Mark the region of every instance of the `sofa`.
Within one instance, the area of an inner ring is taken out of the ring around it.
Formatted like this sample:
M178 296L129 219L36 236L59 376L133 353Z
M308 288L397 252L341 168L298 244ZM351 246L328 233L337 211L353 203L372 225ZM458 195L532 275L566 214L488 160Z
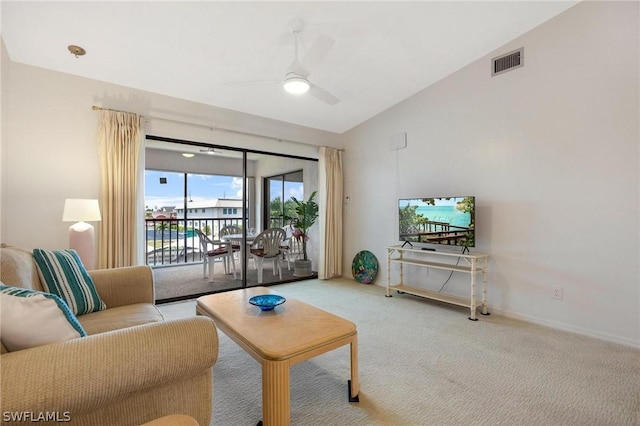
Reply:
M51 424L61 420L76 425L139 425L172 414L191 416L202 426L211 422L212 400L212 368L218 357L218 336L213 320L203 317L165 321L161 313L154 304L153 272L147 265L121 268L87 271L107 309L76 316L87 336L51 343L9 352L3 341L0 350L0 403L4 424L30 424L36 418L46 417ZM0 248L0 281L6 286L44 291L31 251L5 246Z

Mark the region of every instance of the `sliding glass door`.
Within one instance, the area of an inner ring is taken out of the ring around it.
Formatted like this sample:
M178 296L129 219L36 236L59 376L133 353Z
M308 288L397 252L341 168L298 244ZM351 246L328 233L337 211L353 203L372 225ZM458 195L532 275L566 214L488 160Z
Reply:
M229 245L222 239L222 232L230 227L241 230L249 226L249 216L243 211L245 192L244 153L220 148L216 149L172 143L148 143L145 152L145 231L146 262L154 269L156 300L177 300L218 291L242 287L241 272L242 264L238 249L229 256L218 255ZM247 206L254 205L254 200L247 199Z
M194 142L166 141L159 137L147 136L145 155L145 242L147 264L153 267L156 286L156 301L180 300L205 294L249 286L268 285L301 279L293 276L293 269L283 254L264 260L251 246L260 232L270 228L281 228L288 232L293 202L290 197L303 198L317 188L317 160L206 145ZM318 238L313 235L309 247L310 257L315 259ZM232 256L219 256L220 252L227 253L231 247Z

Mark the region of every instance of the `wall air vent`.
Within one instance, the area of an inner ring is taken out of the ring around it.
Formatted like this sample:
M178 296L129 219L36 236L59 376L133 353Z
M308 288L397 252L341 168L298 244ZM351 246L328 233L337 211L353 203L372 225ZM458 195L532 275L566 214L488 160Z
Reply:
M492 59L492 77L523 66L524 64L524 47L508 53Z

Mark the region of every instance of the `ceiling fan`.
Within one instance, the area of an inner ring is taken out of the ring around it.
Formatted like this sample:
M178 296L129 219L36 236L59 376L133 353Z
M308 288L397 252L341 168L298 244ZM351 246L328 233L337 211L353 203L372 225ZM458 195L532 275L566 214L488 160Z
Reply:
M297 95L308 93L312 96L330 105L336 105L340 100L328 91L310 82L309 77L313 69L320 64L336 41L325 35L320 35L306 53L300 62L298 49L299 35L304 28L303 20L297 19L290 22L288 27L294 38L294 60L289 66L284 76L284 80L277 80L261 81L267 83L278 83L283 84L284 89L289 93ZM262 82L237 82L240 84L260 83Z
M294 37L294 60L288 69L289 71L285 74L284 87L287 92L295 94L300 94L308 92L311 95L328 104L333 105L339 102L339 99L326 90L318 86L311 83L308 79L311 70L322 61L336 41L325 35L319 36L304 57L302 63L299 59L298 45L299 41L299 35L304 27L302 20L294 20L288 25Z

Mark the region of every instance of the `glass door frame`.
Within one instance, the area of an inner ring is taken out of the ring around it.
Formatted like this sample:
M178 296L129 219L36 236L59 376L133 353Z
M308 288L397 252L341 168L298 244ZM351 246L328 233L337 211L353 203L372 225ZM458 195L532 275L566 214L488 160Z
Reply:
M249 204L247 182L250 177L247 176L248 168L248 154L258 154L309 161L318 162L319 160L315 158L306 157L244 148L201 142L159 136L147 134L144 138L147 140L172 143L183 145L224 150L230 151L234 151L242 153L242 177L243 181L242 192L242 223L248 223L249 219ZM248 256L245 254L241 260L242 276L241 288L247 288L247 280ZM246 247L247 231L247 226L242 226L242 241L243 247ZM261 206L260 210L256 209L256 211L265 210ZM267 176L262 179L267 179ZM290 172L286 172L285 175Z

